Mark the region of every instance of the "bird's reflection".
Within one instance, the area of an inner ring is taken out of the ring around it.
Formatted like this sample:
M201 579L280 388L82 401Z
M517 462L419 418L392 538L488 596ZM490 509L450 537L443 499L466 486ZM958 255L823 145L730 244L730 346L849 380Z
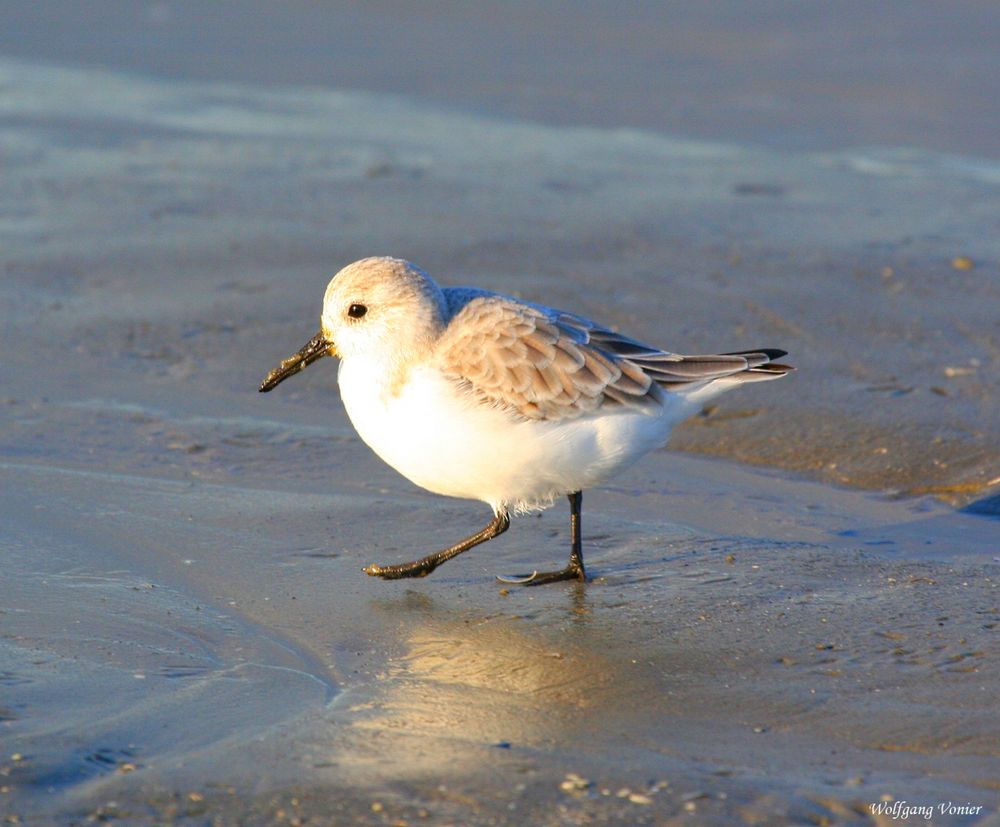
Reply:
M527 602L508 604L493 614L445 608L425 593L413 592L371 605L378 615L391 616L405 629L398 654L391 659L377 696L355 720L356 727L413 735L414 758L424 766L433 759L427 751L427 737L491 746L531 746L567 744L582 737L595 726L608 727L608 719L636 707L643 684L623 672L611 641L587 621L591 614L585 587L567 589L567 601L547 600L539 607ZM443 761L453 760L449 750L434 752Z

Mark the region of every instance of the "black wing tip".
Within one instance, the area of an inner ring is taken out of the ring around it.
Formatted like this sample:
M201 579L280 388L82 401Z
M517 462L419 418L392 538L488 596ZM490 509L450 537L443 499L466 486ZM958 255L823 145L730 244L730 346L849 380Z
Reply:
M766 356L769 362L788 355L788 352L780 349L766 348L760 348L758 349L750 350L726 353L721 355L741 356L762 355Z
M747 381L752 381L756 379L772 379L779 378L795 370L794 366L774 361L788 355L787 351L771 348L762 348L760 349L737 352L724 355L740 356L746 359L749 365L746 371L737 375Z
M794 366L784 364L776 363L768 363L751 369L747 372L775 374L777 376L781 376L796 370Z

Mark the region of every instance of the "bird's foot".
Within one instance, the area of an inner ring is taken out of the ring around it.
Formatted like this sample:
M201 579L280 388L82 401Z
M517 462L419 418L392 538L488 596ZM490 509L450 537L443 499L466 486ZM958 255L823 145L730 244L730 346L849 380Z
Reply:
M570 580L576 580L582 582L587 582L586 573L582 566L572 564L559 571L543 572L535 571L528 575L496 576L497 580L502 583L512 585L534 586Z
M534 571L530 574L526 575L512 575L508 576L504 575L496 575L495 578L500 583L511 585L526 585L532 581L540 572Z
M370 576L379 577L383 579L395 579L425 577L433 571L436 565L430 565L425 561L417 561L413 563L387 566L381 566L377 564L370 564L361 570Z

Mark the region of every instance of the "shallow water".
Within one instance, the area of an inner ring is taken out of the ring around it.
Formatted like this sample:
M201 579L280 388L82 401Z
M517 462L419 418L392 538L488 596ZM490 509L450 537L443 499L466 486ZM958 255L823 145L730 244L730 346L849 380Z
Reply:
M24 58L110 68L177 79L358 89L418 98L504 119L517 118L559 126L631 127L707 140L760 144L780 150L878 146L911 147L999 158L1000 106L995 80L1000 73L1000 21L990 0L951 0L946 7L922 3L873 5L862 0L843 0L835 4L806 4L777 0L714 0L706 4L633 4L626 13L599 0L546 4L509 0L500 6L344 1L333 4L288 0L279 5L245 0L218 0L209 7L191 0L147 3L95 0L79 7L52 0L6 0L6 25L0 31L0 53Z
M892 150L786 154L623 131L557 128L474 118L380 95L164 81L2 60L0 106L3 384L0 411L2 672L3 806L17 816L266 823L285 816L482 823L669 822L696 814L703 823L861 822L881 795L921 803L969 801L995 810L999 736L995 714L998 551L995 518L961 512L929 494L988 504L997 487L997 168L992 162ZM492 576L560 563L566 551L564 510L517 520L510 532L417 583L381 583L360 574L363 564L411 559L481 527L486 508L420 493L373 457L347 423L335 391L333 362L317 366L265 398L255 392L262 375L315 332L323 285L337 266L370 252L407 255L448 283L475 283L582 312L679 351L785 346L800 369L791 379L736 393L680 430L671 446L767 465L767 470L661 451L585 499L584 532L593 585L503 592ZM877 489L871 493L832 487L830 481ZM972 270L953 267L955 255L971 256Z

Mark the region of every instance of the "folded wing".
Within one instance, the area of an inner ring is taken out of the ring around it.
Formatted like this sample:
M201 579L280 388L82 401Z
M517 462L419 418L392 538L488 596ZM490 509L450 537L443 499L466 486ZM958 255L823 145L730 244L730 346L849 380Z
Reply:
M656 349L572 314L553 311L497 295L472 297L456 314L438 342L436 355L438 367L477 397L527 420L558 420L574 418L604 406L622 406L658 414L666 393L687 391L728 376L747 380L776 378L791 369L771 361L785 352L768 350L701 356L685 356Z

